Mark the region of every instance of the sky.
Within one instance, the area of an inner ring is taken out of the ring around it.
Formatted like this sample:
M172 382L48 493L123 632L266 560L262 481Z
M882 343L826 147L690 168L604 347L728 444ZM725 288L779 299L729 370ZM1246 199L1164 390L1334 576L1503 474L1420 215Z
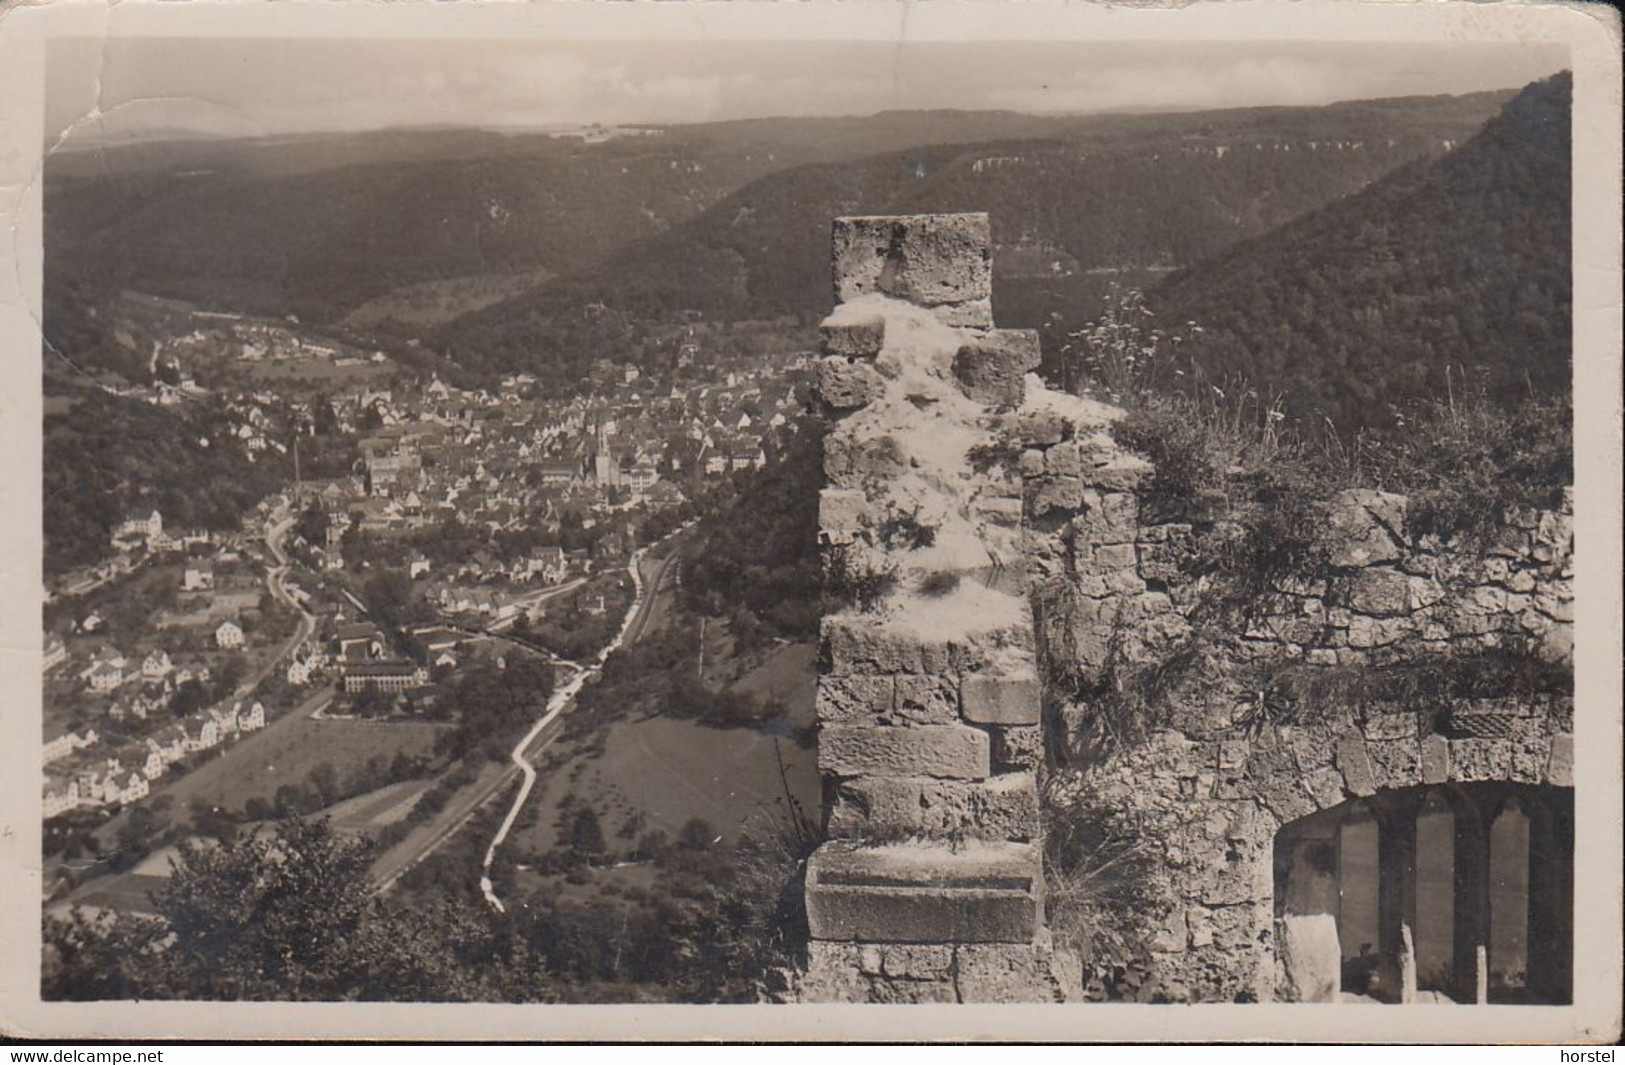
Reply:
M254 136L443 124L503 128L587 123L662 124L776 116L863 115L894 109L1000 109L1036 113L1085 113L1116 110L1182 110L1264 105L1315 105L1350 99L1465 92L1521 86L1569 65L1562 45L1476 42L878 42L820 41L553 42L513 40L115 38L56 38L47 55L46 137L122 139L173 133Z

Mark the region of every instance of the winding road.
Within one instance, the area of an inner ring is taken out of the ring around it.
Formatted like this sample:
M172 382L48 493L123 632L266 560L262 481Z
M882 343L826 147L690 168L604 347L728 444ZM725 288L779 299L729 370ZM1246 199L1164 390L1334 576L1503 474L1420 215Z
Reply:
M267 568L267 586L273 597L299 614L299 620L295 632L264 668L236 691L236 697L241 698L254 689L270 671L281 665L302 644L314 633L315 618L287 589L285 581L290 568L289 560L283 549L283 541L296 520L291 515L279 523L267 529L264 540L276 564Z
M562 733L562 716L584 684L595 676L610 653L642 638L648 627L657 593L664 585L678 553L674 551L660 560L654 573L645 579L643 571L648 553L673 541L689 528L685 525L662 540L636 552L628 569L634 581L634 599L617 637L594 657L588 666L558 658L555 663L572 671L570 679L551 696L543 713L510 753L510 765L498 774L462 792L451 801L437 828L417 845L386 854L373 868L374 894L386 893L405 874L457 834L493 797L519 779L523 782L498 832L488 848L482 866L481 889L490 905L503 912L502 902L495 895L488 876L491 864L533 789L537 774L532 761Z

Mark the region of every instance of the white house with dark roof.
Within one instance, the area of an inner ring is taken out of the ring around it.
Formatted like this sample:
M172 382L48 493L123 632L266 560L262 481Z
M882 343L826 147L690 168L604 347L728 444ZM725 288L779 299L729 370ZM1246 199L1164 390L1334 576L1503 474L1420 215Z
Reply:
M154 650L147 655L141 666L141 676L148 680L161 680L169 676L173 669L173 665L167 653L162 650Z
M217 646L223 649L230 649L241 648L244 644L244 633L240 626L234 622L228 620L223 622L217 628L214 635Z

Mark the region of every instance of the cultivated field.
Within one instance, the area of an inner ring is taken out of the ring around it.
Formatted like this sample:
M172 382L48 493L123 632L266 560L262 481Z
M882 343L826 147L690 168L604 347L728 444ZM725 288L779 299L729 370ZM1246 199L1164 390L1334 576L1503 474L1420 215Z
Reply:
M256 384L291 383L306 381L340 384L360 383L387 377L397 368L393 362L375 363L370 362L341 366L328 359L303 359L299 360L275 361L268 360L251 363L246 371L248 378Z
M549 270L539 269L507 273L486 274L417 283L396 288L386 295L366 302L346 316L345 323L367 329L390 322L413 327L433 327L542 285L553 275Z
M318 765L331 763L342 782L374 756L393 761L396 755L428 756L442 727L426 723L376 724L362 721L324 720L302 717L277 723L260 736L247 738L218 758L204 764L165 790L175 798L176 808L183 810L196 800L239 812L252 797L271 802L278 787L286 784L301 785Z
M713 728L688 721L657 717L617 721L605 729L601 755L579 742L551 747L529 810L512 840L516 853L542 853L557 845L554 826L567 795L597 811L612 852L624 852L641 833L657 829L674 838L691 818L701 818L729 841L746 832L760 837L773 821L787 817L787 791L809 816L816 816L820 794L815 749L798 745L789 733L812 721L813 648L790 643L774 651L761 666L742 677L734 687L761 696L776 695L792 709L789 717L761 729ZM637 828L632 839L620 834L629 822Z

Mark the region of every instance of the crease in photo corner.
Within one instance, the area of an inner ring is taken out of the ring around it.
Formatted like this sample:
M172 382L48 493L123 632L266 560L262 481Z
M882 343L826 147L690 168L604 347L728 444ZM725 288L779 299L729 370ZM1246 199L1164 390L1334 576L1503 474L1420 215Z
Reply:
M147 1008L151 1008L163 1010L169 1004L148 1003L143 1005ZM367 1007L356 1007L359 1008L364 1009ZM1253 1007L1244 1007L1250 1009ZM1617 1017L1616 1019L1616 1025L1617 1023Z

